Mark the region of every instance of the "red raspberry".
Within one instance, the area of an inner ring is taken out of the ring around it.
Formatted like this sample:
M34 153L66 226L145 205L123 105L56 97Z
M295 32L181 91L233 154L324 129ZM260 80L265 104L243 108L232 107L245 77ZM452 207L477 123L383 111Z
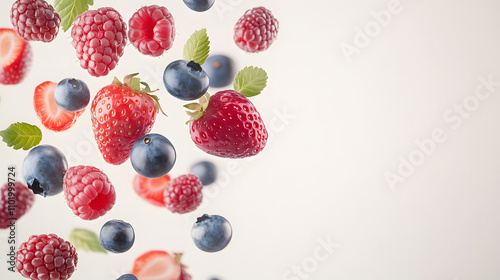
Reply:
M69 279L75 270L78 262L78 256L75 248L68 242L54 234L43 234L39 235L33 235L25 242L20 245L16 255L16 269L23 276L32 280L44 280L55 279L64 280Z
M50 42L55 39L58 33L61 20L59 14L55 12L54 8L44 0L18 0L13 3L10 13L10 19L17 34L26 41L37 41Z
M234 40L238 47L247 52L253 53L266 50L273 42L277 35L279 24L270 11L263 7L258 7L246 11L244 15L239 19L235 26Z
M197 176L191 174L187 174L178 177L172 180L170 184L165 191L164 195L165 199L165 204L167 208L172 212L181 214L190 212L195 210L200 204L202 200L202 189L203 185Z
M35 200L35 195L27 186L20 182L14 182L11 186L7 183L1 187L0 192L0 228L5 229L9 227L10 223L15 221L23 216L32 206ZM16 220L10 220L10 218L14 218ZM10 197L8 193L12 193Z
M121 16L115 9L109 7L105 7L95 10L89 10L77 16L74 21L71 31L71 35L73 39L72 44L75 49L82 68L87 70L93 76L98 77L107 75L109 71L115 68L120 58L123 54L127 39L126 25Z
M114 205L116 198L115 190L108 178L101 170L91 166L81 166L70 167L64 177L64 193L68 205L72 210L74 214L85 220L93 220L107 213Z
M167 50L171 48L173 44L175 36L175 29L174 18L167 9L167 8L155 5L141 7L129 20L129 28L128 35L131 43L142 53L146 55L150 55L156 57L162 55Z

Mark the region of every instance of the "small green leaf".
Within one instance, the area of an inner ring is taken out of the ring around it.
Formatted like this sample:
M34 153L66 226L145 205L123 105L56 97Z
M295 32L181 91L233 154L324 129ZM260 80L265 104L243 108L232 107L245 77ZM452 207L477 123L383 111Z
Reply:
M54 4L54 8L56 12L60 15L61 19L61 26L65 32L70 28L73 23L74 19L80 14L88 10L89 9L89 5L93 5L93 0L55 0Z
M12 147L16 150L20 149L27 150L39 144L42 138L42 133L40 129L36 125L32 125L27 123L19 123L19 122L10 125L6 130L0 131L0 136L2 136L3 140L7 145L8 147Z
M107 251L101 246L97 236L94 232L84 229L76 228L71 231L69 239L71 243L77 249L82 249L86 251L90 251L107 253Z
M242 94L247 97L255 96L261 93L266 86L268 77L266 72L261 68L250 66L246 67L239 71L234 80L233 84L234 90Z
M184 107L190 110L197 110L201 109L202 105L198 103L188 103L190 104L186 104L182 107Z
M192 60L197 63L201 65L204 63L208 56L210 51L210 47L209 45L210 41L205 28L194 32L187 41L184 46L183 53L183 58L187 60Z

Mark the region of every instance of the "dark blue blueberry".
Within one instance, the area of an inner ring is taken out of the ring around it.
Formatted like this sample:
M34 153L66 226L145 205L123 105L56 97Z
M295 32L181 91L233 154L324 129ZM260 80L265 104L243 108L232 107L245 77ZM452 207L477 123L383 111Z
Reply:
M224 55L215 55L213 56L209 56L205 62L202 66L205 71L209 77L209 87L224 87L230 85L233 81L236 73L234 63L232 59Z
M171 62L166 68L164 72L163 79L164 84L168 92L173 96L179 99L186 101L199 99L201 97L207 92L209 85L209 77L199 64L195 62L181 59Z
M136 172L145 177L154 178L162 177L170 171L174 165L176 160L176 152L174 147L170 141L165 137L159 134L148 134L142 137L135 142L132 148L130 158L132 165Z
M132 226L128 223L121 220L110 220L103 225L100 231L99 240L102 247L108 251L115 253L122 253L127 251L131 248L134 243L135 239L135 234Z
M232 237L232 229L230 224L224 217L217 215L210 215L204 214L203 216L198 218L195 224L193 225L191 233L192 238L196 246L203 251L208 252L215 252L219 251L223 249L227 246L230 241Z
M66 159L63 153L58 149L49 145L38 145L30 150L25 158L24 158L22 170L24 179L29 188L36 194L42 195L43 197L56 195L63 191L63 179L68 167Z
M135 275L131 274L125 274L121 276L116 280L138 280L138 279Z
M213 5L215 1L216 0L183 0L186 5L192 10L198 12L203 12L209 10Z
M203 185L209 185L215 182L217 178L217 169L215 165L211 162L207 161L200 161L192 166L190 170L190 173L197 176L201 181Z
M83 109L89 104L90 98L90 92L87 86L83 81L76 79L72 78L72 79L67 78L60 81L57 85L54 91L54 97L57 104L63 110L72 112L79 111Z

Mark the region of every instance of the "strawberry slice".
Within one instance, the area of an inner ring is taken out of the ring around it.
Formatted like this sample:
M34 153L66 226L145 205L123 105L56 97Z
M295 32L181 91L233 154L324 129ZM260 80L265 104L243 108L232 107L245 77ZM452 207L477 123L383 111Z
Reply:
M171 180L168 174L158 178L149 178L136 174L133 181L133 186L136 193L141 197L150 203L156 206L165 207L164 194L165 190L169 184Z
M21 82L28 72L31 65L32 57L32 53L30 45L19 37L13 29L4 28L0 28L0 83L5 85L10 84L17 84Z
M69 112L60 108L55 101L54 92L57 83L49 81L47 81L40 84L35 88L34 99L34 108L43 125L48 129L57 132L66 130L73 126L77 119L85 111L83 110L75 112Z
M136 276L140 280L179 280L181 273L181 266L175 256L173 256L168 253L164 251L158 250L153 250L145 253L137 258L134 263L132 274Z

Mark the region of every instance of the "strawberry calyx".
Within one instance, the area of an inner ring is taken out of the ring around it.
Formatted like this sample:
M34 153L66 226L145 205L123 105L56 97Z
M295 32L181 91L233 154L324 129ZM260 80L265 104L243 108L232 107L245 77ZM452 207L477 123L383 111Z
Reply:
M198 103L191 103L184 105L184 107L192 111L186 111L186 112L190 117L190 119L185 123L187 124L192 121L196 120L202 117L204 112L207 108L209 104L210 96L210 95L207 91L199 100L198 98Z
M130 88L136 92L145 94L152 98L158 113L159 110L164 115L168 117L161 107L160 103L159 102L159 97L156 95L150 94L157 91L160 89L152 90L151 90L150 86L145 82L140 80L140 78L136 77L139 73L134 73L132 74L127 75L124 77L124 81L123 83L116 77L113 78L112 84L121 86L125 86Z

